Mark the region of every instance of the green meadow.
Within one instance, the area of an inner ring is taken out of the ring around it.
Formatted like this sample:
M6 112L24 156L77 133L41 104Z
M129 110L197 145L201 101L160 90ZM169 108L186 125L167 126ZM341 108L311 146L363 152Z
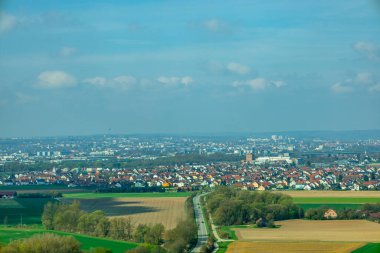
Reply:
M41 224L41 217L45 203L51 202L58 201L50 198L16 198L14 199L0 199L0 224L7 225L16 225L23 224L30 225L37 224Z
M31 237L35 234L48 233L52 233L65 236L72 236L81 243L81 250L88 250L91 248L102 247L111 249L113 253L123 253L128 250L133 249L139 245L136 243L120 241L109 239L94 237L89 236L63 232L57 231L51 231L39 229L24 229L4 228L0 228L0 243L4 244L8 244L10 241L15 240L27 238Z
M380 251L380 243L370 243L360 248L353 251L352 253L379 253Z
M370 203L380 203L380 198L362 197L341 197L343 198L335 197L293 197L294 202L298 205L305 210L312 208L318 208L324 206L337 210L348 209L359 209L363 204Z
M322 204L320 203L327 204L355 204L376 203L380 203L380 198L374 197L293 197L294 202L298 204Z

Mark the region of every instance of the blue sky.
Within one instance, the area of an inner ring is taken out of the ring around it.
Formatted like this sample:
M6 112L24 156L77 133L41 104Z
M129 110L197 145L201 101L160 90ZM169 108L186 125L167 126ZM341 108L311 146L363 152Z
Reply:
M215 1L26 1L0 1L0 137L18 136L69 135L109 133L227 133L300 130L347 130L380 128L380 2L373 0L337 0Z

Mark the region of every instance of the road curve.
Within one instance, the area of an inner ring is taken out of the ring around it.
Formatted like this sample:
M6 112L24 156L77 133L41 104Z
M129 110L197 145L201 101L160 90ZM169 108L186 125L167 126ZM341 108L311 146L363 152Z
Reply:
M208 235L204 217L200 202L200 197L209 194L207 193L203 193L205 194L198 195L193 198L193 202L194 206L195 216L198 229L198 240L196 245L191 252L194 253L200 253L201 251L202 246L206 244L208 239Z

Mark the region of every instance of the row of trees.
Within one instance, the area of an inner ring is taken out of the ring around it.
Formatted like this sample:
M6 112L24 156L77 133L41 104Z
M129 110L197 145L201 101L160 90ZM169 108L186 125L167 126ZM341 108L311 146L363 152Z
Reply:
M337 219L345 220L356 219L372 219L372 218L371 214L380 212L380 203L377 203L373 204L365 204L358 209L346 209L336 210L337 215ZM324 216L325 212L330 208L326 206L322 206L318 208L312 208L308 209L305 213L305 218L308 219L315 220L319 220L326 219Z
M273 221L303 217L303 210L293 203L292 197L279 193L243 191L228 187L221 186L214 192L208 195L207 196L207 206L216 224L223 225L236 225L241 224L254 223L260 219L267 221L271 225Z
M42 217L42 222L45 228L49 230L59 230L69 232L81 233L99 237L108 237L119 240L134 241L140 243L144 243L148 245L162 245L164 242L164 248L158 246L154 247L150 246L142 246L135 249L134 252L160 252L181 253L195 245L197 241L197 228L194 217L194 209L191 195L185 203L187 214L185 220L179 222L176 227L165 232L165 227L161 224L154 224L150 225L142 224L135 226L130 218L109 218L105 216L104 212L98 210L90 213L84 211L80 209L80 203L74 200L71 204L57 203L50 202L45 205Z
M147 225L139 224L136 228L130 218L111 218L106 217L104 212L99 210L90 213L80 210L80 204L77 200L70 204L56 203L49 202L49 203L45 205L42 217L42 222L45 228L49 230L56 230L81 233L99 237L108 237L119 240L135 241L141 243L147 243L157 245L162 243L165 230L163 224L157 224Z

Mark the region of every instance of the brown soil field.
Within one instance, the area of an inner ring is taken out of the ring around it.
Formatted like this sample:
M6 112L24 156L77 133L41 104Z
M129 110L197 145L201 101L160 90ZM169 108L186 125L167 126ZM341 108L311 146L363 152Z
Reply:
M236 241L229 245L228 248L227 253L279 253L277 252L285 253L291 253L295 252L300 253L317 253L321 252L338 253L347 253L351 252L356 249L365 245L365 243L353 243L331 242L246 242Z
M372 197L376 198L380 198L380 191L278 191L279 193L283 193L289 195L293 197L345 197L368 197L368 198Z
M371 222L366 220L322 220L313 221L307 220L288 220L284 221L280 221L275 223L282 226L280 228L272 229L263 228L263 229L244 229L239 228L235 229L237 235L239 240L262 241L270 241L274 242L289 241L313 241L348 242L380 242L380 223Z
M85 199L78 199L80 202L81 209L88 211L101 210L105 212L107 216L114 217L131 217L135 225L139 224L162 223L165 227L165 229L170 229L175 227L178 221L185 218L185 205L186 197L165 197L155 198L143 197L141 198L107 198Z

